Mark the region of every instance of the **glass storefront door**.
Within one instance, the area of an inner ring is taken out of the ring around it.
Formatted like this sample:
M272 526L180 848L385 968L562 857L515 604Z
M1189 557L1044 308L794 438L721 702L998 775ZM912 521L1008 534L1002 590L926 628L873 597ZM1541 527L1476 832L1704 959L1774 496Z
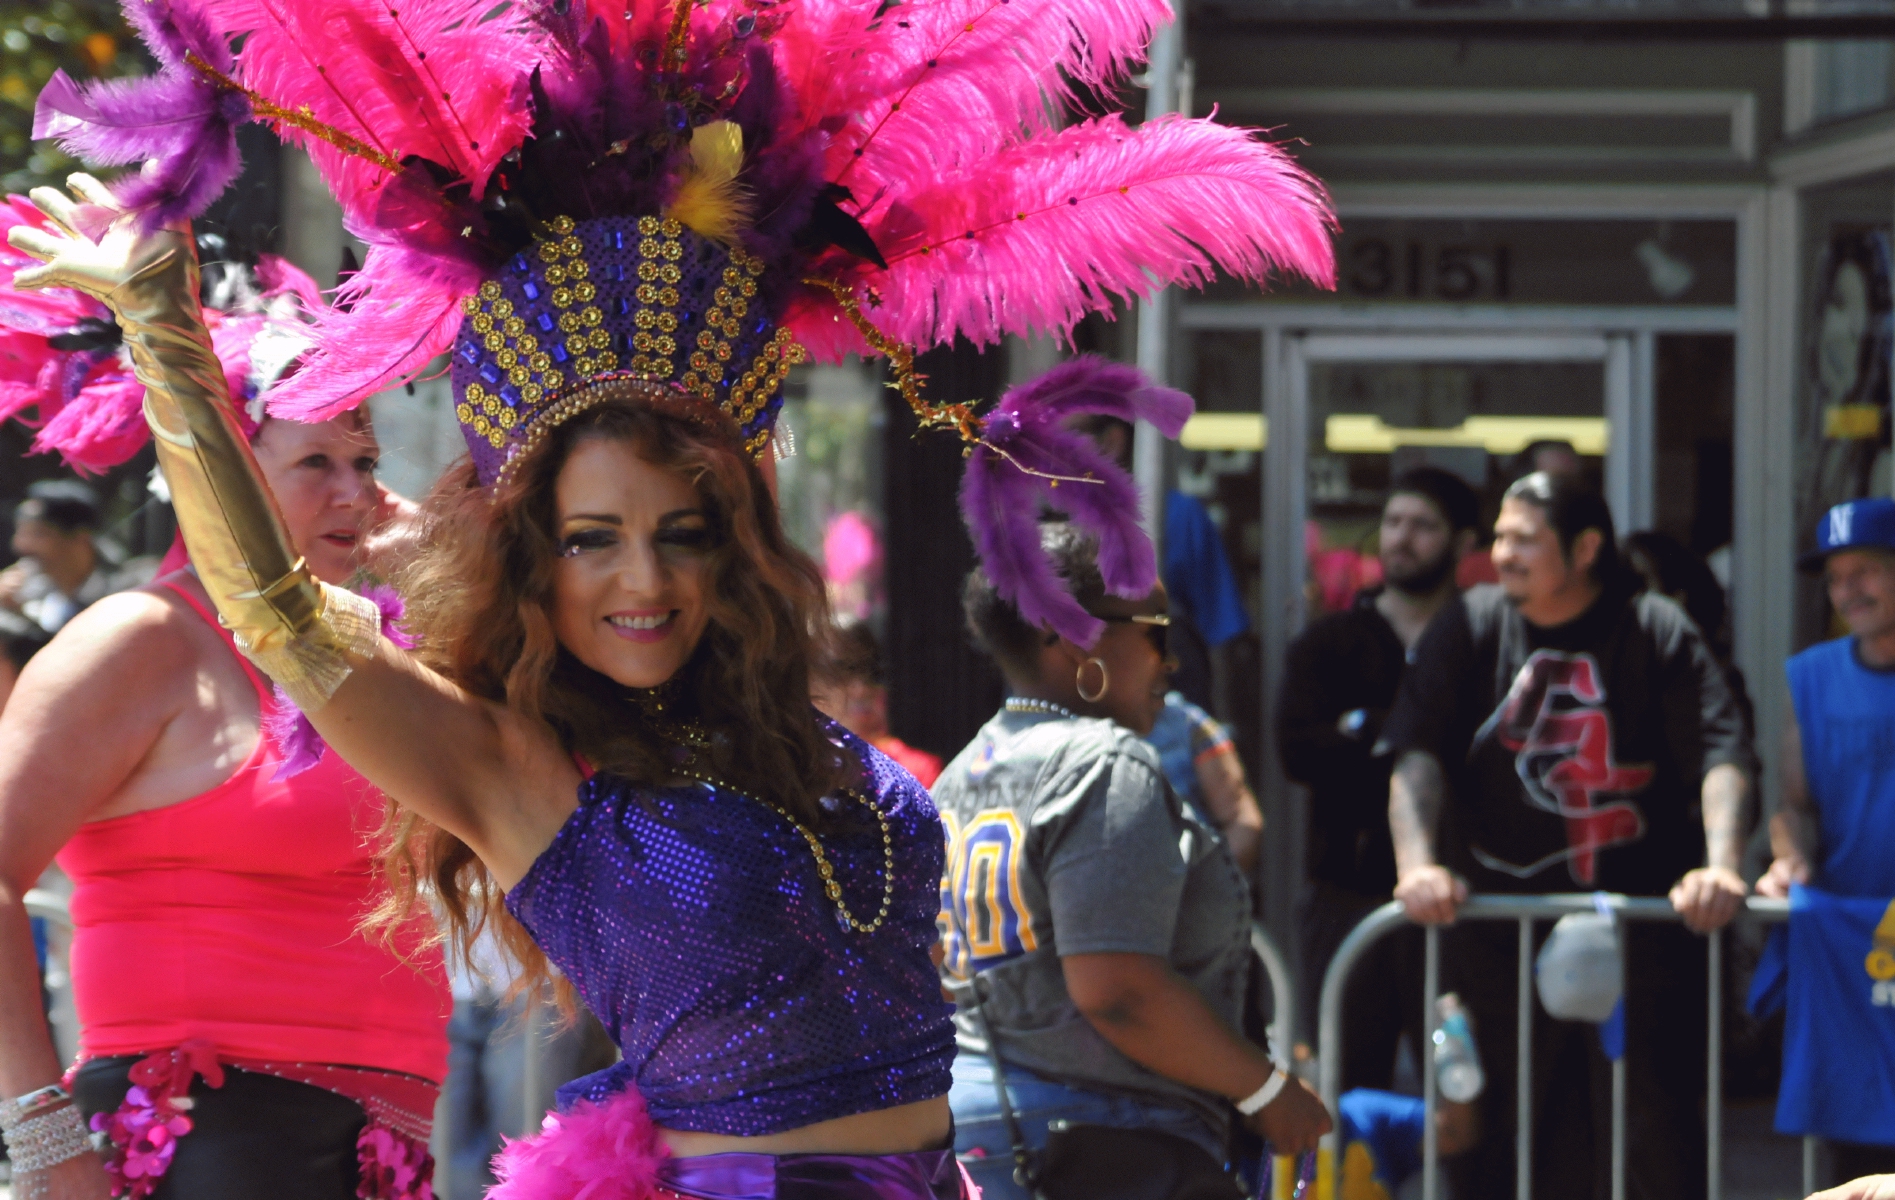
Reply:
M1534 443L1555 443L1547 458L1565 459L1609 500L1620 534L1652 528L1668 534L1719 569L1731 559L1735 310L1678 315L1619 310L1557 312L1555 328L1523 329L1517 313L1493 322L1419 326L1418 315L1394 314L1377 329L1361 314L1341 311L1333 322L1313 306L1291 313L1260 304L1252 309L1197 317L1182 339L1181 377L1200 409L1181 437L1171 485L1202 503L1222 530L1225 549L1252 616L1254 632L1221 650L1215 704L1232 726L1267 810L1266 912L1288 914L1300 879L1303 811L1275 763L1272 717L1286 646L1311 618L1345 605L1381 576L1375 540L1383 494L1392 476L1410 464L1431 463L1459 473L1484 497L1490 522L1502 492L1524 470ZM1491 568L1483 552L1464 565L1464 580L1482 579Z
M1381 582L1375 537L1383 497L1391 480L1409 467L1427 464L1450 470L1465 479L1484 500L1484 518L1492 520L1505 487L1534 465L1575 472L1600 491L1618 492L1627 439L1611 437L1612 417L1631 413L1630 347L1607 335L1310 335L1289 340L1291 403L1304 412L1301 541L1271 564L1301 596L1304 620L1349 606L1358 590ZM1463 582L1492 578L1483 555L1474 555L1464 564ZM1612 497L1622 506L1637 506L1629 495Z

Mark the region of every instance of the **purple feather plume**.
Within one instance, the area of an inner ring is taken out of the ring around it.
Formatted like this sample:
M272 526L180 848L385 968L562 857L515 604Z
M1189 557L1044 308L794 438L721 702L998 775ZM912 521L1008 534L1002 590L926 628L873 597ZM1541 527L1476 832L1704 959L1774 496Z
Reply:
M71 154L97 165L148 164L145 170L122 179L113 190L119 199L148 229L198 215L217 198L242 169L235 128L252 118L250 103L242 94L219 86L186 60L187 53L228 77L235 68L226 40L204 23L201 13L160 0L123 0L124 13L161 65L158 74L144 79L80 83L57 71L39 95L32 136L55 139Z
M271 781L278 782L291 778L319 764L326 750L326 744L306 716L289 698L279 685L275 688L273 709L263 718L265 734L277 748L282 760ZM401 649L413 649L416 643L398 624L404 614L404 604L393 588L377 586L364 589L360 594L376 603L381 611L382 635Z
M1064 427L1072 417L1100 413L1129 421L1147 420L1167 437L1176 437L1194 408L1188 394L1157 385L1135 367L1089 356L1073 359L1006 393L984 422L982 438L969 457L961 489L961 508L982 565L999 596L1014 604L1029 625L1045 625L1077 645L1092 646L1105 626L1080 606L1041 551L1038 515L1043 505L1058 508L1099 539L1099 567L1108 592L1142 599L1157 582L1154 550L1140 523L1139 498L1135 482L1085 437Z

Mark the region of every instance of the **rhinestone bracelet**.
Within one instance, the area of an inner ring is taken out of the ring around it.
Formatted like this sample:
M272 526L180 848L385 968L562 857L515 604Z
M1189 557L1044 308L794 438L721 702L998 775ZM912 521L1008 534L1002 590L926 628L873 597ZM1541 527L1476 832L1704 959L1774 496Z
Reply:
M0 1101L0 1134L45 1111L70 1101L71 1097L61 1085L52 1084L11 1099Z
M76 1107L69 1106L23 1121L6 1132L4 1138L9 1158L16 1173L44 1170L73 1158L94 1148Z

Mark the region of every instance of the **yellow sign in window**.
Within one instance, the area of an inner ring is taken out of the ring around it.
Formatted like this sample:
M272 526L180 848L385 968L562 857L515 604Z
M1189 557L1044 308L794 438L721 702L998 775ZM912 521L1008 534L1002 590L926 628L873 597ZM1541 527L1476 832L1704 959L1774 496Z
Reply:
M1877 438L1881 430L1881 408L1874 404L1829 405L1824 411L1824 436L1829 439L1848 440L1868 440Z
M1267 420L1259 413L1205 412L1196 414L1189 419L1179 437L1180 445L1187 450L1206 451L1261 451L1267 445Z
M1516 455L1534 441L1568 441L1580 455L1604 456L1610 436L1604 417L1471 416L1454 428L1407 428L1388 425L1375 414L1337 414L1325 419L1324 444L1328 452L1338 454L1388 454L1400 446L1476 446L1496 455ZM1213 412L1194 414L1178 438L1184 449L1198 451L1261 451L1267 445L1268 425L1262 414Z

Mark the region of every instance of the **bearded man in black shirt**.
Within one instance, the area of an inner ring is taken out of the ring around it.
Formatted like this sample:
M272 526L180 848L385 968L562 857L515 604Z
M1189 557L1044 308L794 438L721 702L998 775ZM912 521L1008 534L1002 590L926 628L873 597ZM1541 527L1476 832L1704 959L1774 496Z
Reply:
M1388 804L1399 881L1394 893L1417 923L1449 924L1470 891L1528 893L1603 891L1669 897L1687 926L1631 923L1624 928L1627 1097L1627 1195L1634 1200L1667 1200L1704 1194L1705 951L1701 937L1731 921L1748 890L1738 871L1754 763L1743 720L1699 631L1670 599L1636 592L1618 566L1610 514L1603 501L1576 482L1536 472L1513 484L1503 502L1492 555L1501 584L1474 588L1444 609L1422 637L1383 736L1396 762ZM1593 1027L1552 1020L1541 1012L1533 1023L1534 1195L1542 1200L1609 1196L1610 1070ZM1444 986L1455 988L1474 1012L1488 1069L1481 1148L1454 1163L1457 1196L1499 1196L1513 1192L1516 928L1510 923L1477 923L1454 929L1443 941Z
M1378 553L1386 586L1360 592L1351 608L1315 619L1290 645L1277 713L1277 734L1286 774L1310 789L1310 817L1305 886L1298 909L1305 1038L1315 1029L1321 982L1337 947L1364 915L1388 901L1396 879L1386 814L1389 760L1373 755L1412 648L1433 616L1457 594L1456 568L1476 544L1481 502L1459 475L1424 465L1400 473L1389 490L1379 529ZM1420 1009L1409 1001L1420 985L1417 941L1394 935L1371 949L1351 976L1343 1013L1343 1089L1391 1087L1397 1038L1405 1028L1420 1039Z

